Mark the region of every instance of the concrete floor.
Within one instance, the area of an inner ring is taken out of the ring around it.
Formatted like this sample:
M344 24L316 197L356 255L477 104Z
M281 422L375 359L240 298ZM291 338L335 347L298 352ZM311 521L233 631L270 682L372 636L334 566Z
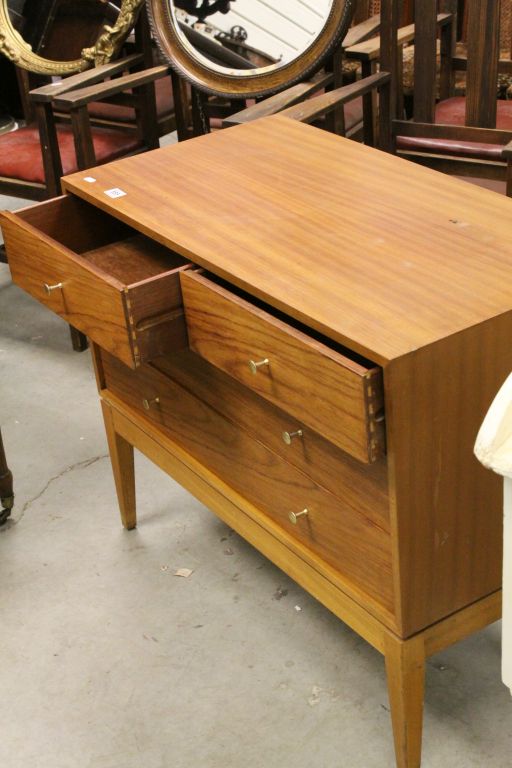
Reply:
M121 528L89 354L72 353L66 325L11 283L7 266L0 265L0 409L2 434L15 480L16 499L12 519L0 531L0 767L5 768L342 768L393 768L394 762L383 658L143 457L137 456L139 528L129 533ZM500 628L499 623L428 660L423 768L509 768L512 764L512 699L500 680ZM180 567L194 570L188 579L172 575ZM0 199L0 208L20 206L20 201Z

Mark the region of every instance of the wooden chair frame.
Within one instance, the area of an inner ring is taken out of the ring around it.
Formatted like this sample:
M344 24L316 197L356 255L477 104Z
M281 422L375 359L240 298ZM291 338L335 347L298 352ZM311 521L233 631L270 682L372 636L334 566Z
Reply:
M417 18L422 17L420 30L413 24L401 30L399 26L399 0L382 0L381 38L353 47L347 51L347 56L374 63L379 59L381 69L390 72L392 85L390 93L391 127L391 151L396 151L397 137L417 137L493 144L503 146L501 161L473 159L462 156L400 150L399 154L409 159L444 172L507 181L507 194L512 194L512 131L496 129L496 112L497 102L495 85L500 67L512 72L511 60L499 61L499 4L492 0L469 0L469 21L468 58L455 57L455 43L457 31L457 0L442 0L438 9L435 0L415 0L415 11ZM466 126L434 123L437 86L441 101L451 96L457 69L466 71ZM414 113L412 121L403 119L403 94L401 79L402 45L414 41L415 46L414 81ZM436 84L436 38L440 40L440 79Z
M367 19L351 27L338 50L332 58L330 67L326 67L327 71L318 74L310 80L295 85L279 93L228 117L223 122L224 128L246 123L258 118L282 112L299 104L321 90L331 89L332 95L321 102L315 102L319 108L320 103L325 104L325 112L320 107L320 113L331 117L327 127L337 134L351 136L357 132L362 131L365 143L373 145L376 139L376 110L375 97L377 85L370 85L367 89L366 84L361 85L361 90L357 84L350 91L342 91L342 65L346 50L378 34L381 18L377 15ZM342 105L359 96L363 96L363 123L347 135L345 128ZM316 107L312 107L312 113L303 105L305 120L309 122L316 119L314 115ZM378 84L379 88L386 85L386 80L379 79L368 82ZM372 69L369 74L376 74ZM363 79L368 75L363 72ZM334 105L330 106L332 98ZM346 98L347 93L352 95Z

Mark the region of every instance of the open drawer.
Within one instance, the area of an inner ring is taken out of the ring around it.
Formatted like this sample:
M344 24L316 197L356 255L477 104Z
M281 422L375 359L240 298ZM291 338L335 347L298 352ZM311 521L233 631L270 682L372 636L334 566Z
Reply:
M271 308L258 306L254 300L227 286L213 276L190 270L181 274L184 307L190 347L201 356L292 416L296 435L304 435L303 427L312 429L360 461L372 464L385 452L384 407L382 369L324 338L317 338L313 332L301 327L290 318L281 317Z
M14 282L101 346L133 368L159 355L186 346L187 340L182 305L179 273L189 265L184 259L93 206L73 196L64 196L13 213L5 212L0 215L9 264Z

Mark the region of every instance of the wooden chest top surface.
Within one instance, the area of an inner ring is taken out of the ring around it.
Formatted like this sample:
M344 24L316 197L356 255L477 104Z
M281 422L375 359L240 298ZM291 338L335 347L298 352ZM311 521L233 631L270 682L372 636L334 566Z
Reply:
M321 332L382 364L512 309L512 200L295 121L275 116L65 177L63 186L194 261ZM118 188L127 194L112 198L105 192Z

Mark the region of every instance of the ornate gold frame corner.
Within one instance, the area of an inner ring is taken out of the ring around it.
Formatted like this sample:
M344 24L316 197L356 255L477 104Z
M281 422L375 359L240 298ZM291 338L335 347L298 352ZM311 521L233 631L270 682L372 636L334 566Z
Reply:
M78 73L92 67L107 63L119 50L136 21L145 0L122 0L117 21L111 26L106 24L94 46L82 50L80 58L72 61L56 61L47 59L33 52L32 48L13 27L9 14L7 0L0 0L0 54L4 55L19 67L34 73L55 76L68 75Z

